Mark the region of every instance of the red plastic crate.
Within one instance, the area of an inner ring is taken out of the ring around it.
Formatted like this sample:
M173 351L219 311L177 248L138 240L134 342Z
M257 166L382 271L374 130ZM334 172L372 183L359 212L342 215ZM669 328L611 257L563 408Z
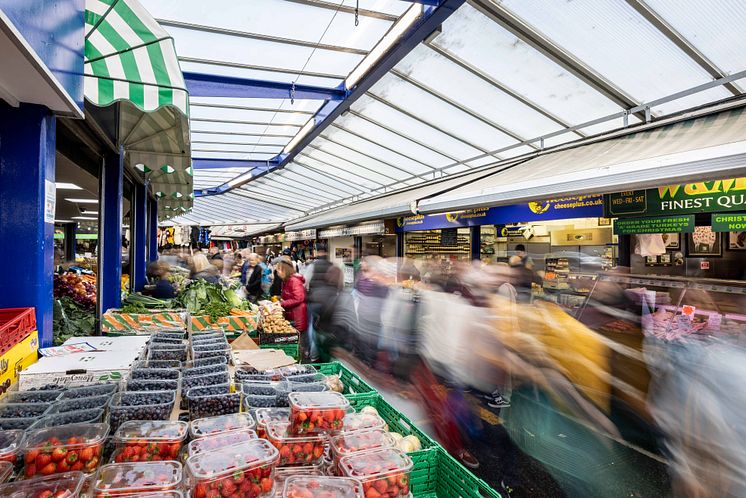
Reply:
M7 309L0 309L0 355L4 354L14 346L20 342L36 329L35 308L9 308Z

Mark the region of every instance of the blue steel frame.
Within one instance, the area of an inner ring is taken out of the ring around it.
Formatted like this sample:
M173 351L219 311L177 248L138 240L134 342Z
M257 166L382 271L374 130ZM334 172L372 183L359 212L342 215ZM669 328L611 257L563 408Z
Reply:
M4 263L0 276L0 308L34 307L41 346L51 346L53 339L53 297L54 223L45 216L47 207L46 192L54 195L56 136L56 119L47 108L37 105L22 104L19 108L12 108L0 100L0 200L0 258Z
M250 178L247 182L283 168L293 160L295 156L321 133L340 115L349 109L351 105L410 52L431 34L454 12L463 4L466 0L416 0L425 6L423 18L410 29L392 49L387 52L365 76L352 89L335 89L345 94L343 99L334 100L330 98L314 116L315 126L288 154L281 154L269 161L258 161L264 165L270 164ZM188 88L190 79L194 80L194 76L199 76L199 94L189 93L194 96L253 96L271 98L271 92L276 92L279 96L273 98L287 98L289 89L287 84L263 82L260 88L252 87L256 80L243 80L246 85L239 95L240 79L232 77L229 83L228 78L185 73ZM246 182L242 182L230 187L225 185L207 190L204 194L200 191L195 192L195 196L219 194L237 187ZM223 159L219 163L212 160L195 158L195 169L210 167L222 167ZM255 168L255 161L231 161L231 167ZM226 84L236 93L227 95ZM296 86L296 98L301 98L298 93L298 86ZM266 88L271 87L271 91Z
M109 308L118 308L121 303L121 278L122 274L121 257L121 246L122 206L124 163L124 150L120 147L119 154L106 154L101 169L99 190L100 194L99 231L97 295L98 316L101 317Z
M158 260L158 203L157 199L150 198L148 201L148 211L147 215L148 219L148 249L147 258L148 262L153 262Z
M134 291L142 291L146 282L146 272L147 258L146 254L147 244L147 218L148 196L148 189L146 185L135 183L134 188L133 216L132 217L131 229L133 249L132 258L130 262L130 268Z

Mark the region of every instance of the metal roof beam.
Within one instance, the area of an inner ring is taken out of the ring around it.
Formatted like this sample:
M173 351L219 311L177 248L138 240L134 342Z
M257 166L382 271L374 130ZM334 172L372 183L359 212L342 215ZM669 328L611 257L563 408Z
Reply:
M160 25L195 31L199 31L214 34L230 36L269 42L337 52L349 53L363 56L367 55L368 51L351 47L347 47L294 39L241 31L173 20L161 19L155 19Z
M420 141L389 126L351 109L349 114L366 121L378 127L418 145L422 147L438 154L452 161L459 161L459 159L444 151L436 149L424 142Z
M320 134L319 137L320 138L344 148L354 153L358 154L371 160L406 174L411 174L411 172L406 170L391 163L378 158L371 155L363 152L355 148L342 143L324 134Z
M424 8L423 14L380 59L375 62L370 70L349 90L344 90L345 97L339 105L334 106L324 105L315 118L315 126L290 150L288 154L284 154L280 163L275 169L280 169L291 162L297 154L306 147L338 117L349 109L352 104L363 95L391 69L418 45L428 37L454 12L463 4L466 0L440 0L436 6L428 6ZM245 181L252 181L271 172L267 171Z
M290 114L311 115L316 114L311 111L273 108L268 108L223 104L216 103L194 102L190 102L190 108L199 107L210 108L227 109L253 111Z
M192 152L211 153L220 153L243 154L270 154L273 153L268 151L266 152L257 151L235 150L210 149L192 148Z
M192 158L192 167L194 170L203 169L234 168L244 168L248 169L263 168L270 168L271 162L262 160L228 159Z
M641 15L660 32L715 79L721 79L727 75L720 69L655 11L643 0L626 0L627 3ZM735 84L730 82L722 85L731 93L736 96L742 93Z
M278 197L261 192L257 192L253 190L248 189L245 187L233 190L232 192L245 197L249 195L256 200L270 204L274 204L280 207L286 207L282 202L288 201L287 197ZM304 209L310 209L316 205L306 200L294 199L291 201L294 207L288 207L290 209L301 211ZM303 209L296 209L301 208Z
M285 0L286 2L290 2L298 4L311 6L340 12L350 14L355 14L356 10L355 7L349 6L342 4L338 1L332 2L321 0ZM364 9L357 9L358 16L367 17L380 19L392 22L396 21L398 18L397 16L374 10Z
M459 137L445 130L415 114L405 110L393 103L371 92L367 92L366 95L394 110L435 130L453 139L471 147L483 153L491 155L499 160L499 157L492 154L486 149L467 140Z
M303 210L298 208L298 204L292 205L288 205L276 202L269 201L253 196L250 191L245 191L241 189L237 189L230 192L233 194L247 199L281 208L286 209L293 211L303 212ZM295 199L293 202L295 203Z
M298 159L298 157L305 157L301 154L298 155L294 161L294 163L302 167L333 180L343 184L353 189L362 193L366 191L366 190L355 184L350 181L340 177L336 177L326 172L308 164ZM330 168L335 169L340 169L312 158L309 156L305 156L307 157L321 163Z
M367 137L342 126L335 122L330 125L344 132L366 141L369 143L398 155L412 161L417 163L430 169L434 169L434 167L409 155L405 154L400 151L382 144L371 139Z
M629 95L571 54L563 49L548 38L502 6L487 0L469 0L469 3L486 16L494 21L574 75L624 109L629 109L639 104ZM645 119L644 113L639 113L638 117L644 121Z
M314 144L309 144L308 147L317 151L321 153L326 154L340 160L344 163L348 163L354 165L363 169L371 172L377 175L394 181L398 181L398 179L387 174L385 174L363 165L357 162L350 160L339 155L325 150ZM309 157L313 157L309 153Z
M475 119L510 137L519 142L526 141L524 138L493 121L477 113L458 103L449 97L433 89L421 82L393 68L391 73L407 83L412 85L430 95L444 102ZM530 145L533 149L539 149L535 145Z
M295 170L290 170L288 166L282 170L288 173L286 174L291 174L300 177L317 184L340 192L345 195L354 195L355 192L351 192L339 187L323 181L317 178L313 178L305 174L303 174Z
M201 130L191 129L189 133L193 134L197 133L204 134L233 136L260 137L287 138L292 138L296 135L284 134L269 134L255 133L233 132L216 131L208 130Z
M219 97L285 99L292 97L296 99L325 100L343 100L348 93L342 88L321 87L308 85L242 78L192 72L184 72L183 74L187 88L191 97Z
M190 144L217 145L229 145L242 146L265 147L273 147L282 149L284 146L284 144L277 144L255 143L229 142L202 141L196 141L192 140Z
M299 76L310 76L320 78L339 80L344 80L346 76L336 74L296 70L269 66L264 66L233 62L189 57L179 57L178 61L203 65L210 65L267 72L269 72Z
M547 118L553 121L563 127L568 128L572 125L505 85L475 66L457 56L446 49L439 46L431 42L423 43L429 48L453 63L518 101ZM587 136L579 131L574 132L581 138Z
M268 179L262 179L262 183L257 182L256 185L259 188L268 189L272 192L282 195L301 196L305 195L308 199L316 201L328 201L334 199L334 197L325 196L317 192L308 192L295 188L290 185L276 185L267 183Z

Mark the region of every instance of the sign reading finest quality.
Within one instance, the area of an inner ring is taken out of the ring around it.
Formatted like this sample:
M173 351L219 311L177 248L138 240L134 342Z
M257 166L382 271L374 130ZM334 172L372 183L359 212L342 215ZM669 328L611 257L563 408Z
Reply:
M690 233L694 232L694 215L682 215L677 216L642 218L621 218L614 221L614 233L618 235L650 234L667 233Z
M622 192L604 195L604 207L605 217L651 216L714 212L743 211L746 207L746 178L731 179L699 182L690 184L666 186L655 189Z
M746 231L746 213L730 213L726 214L713 214L711 217L711 230L714 232L741 232Z

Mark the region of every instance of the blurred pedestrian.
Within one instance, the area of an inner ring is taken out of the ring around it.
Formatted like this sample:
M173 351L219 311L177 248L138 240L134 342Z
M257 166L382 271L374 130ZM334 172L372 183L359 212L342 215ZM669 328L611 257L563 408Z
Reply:
M192 257L191 270L191 280L203 280L209 283L215 284L219 283L219 273L216 267L209 262L206 255L202 253L198 253Z

